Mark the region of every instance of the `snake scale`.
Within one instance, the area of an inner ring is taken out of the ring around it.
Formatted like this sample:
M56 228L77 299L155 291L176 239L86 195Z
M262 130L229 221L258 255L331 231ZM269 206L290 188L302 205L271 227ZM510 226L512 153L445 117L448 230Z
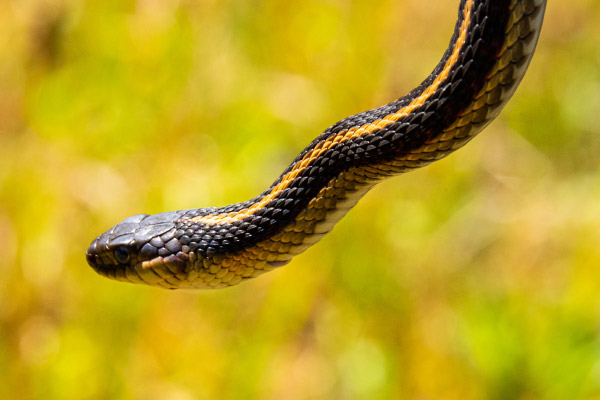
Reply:
M269 188L253 199L228 206L174 211L151 215L137 215L126 219L93 240L86 253L87 261L97 273L113 279L168 288L217 288L231 286L283 265L323 237L368 190L383 179L421 167L446 156L469 141L497 116L516 89L523 77L534 52L542 24L547 0L462 0L459 6L458 19L448 48L433 71L418 87L399 99L377 108L344 118L327 129L309 144Z

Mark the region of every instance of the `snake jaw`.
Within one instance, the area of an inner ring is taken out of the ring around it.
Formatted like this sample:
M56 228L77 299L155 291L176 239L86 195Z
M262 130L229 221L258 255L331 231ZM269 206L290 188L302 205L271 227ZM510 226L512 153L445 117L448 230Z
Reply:
M182 281L185 281L187 277L186 268L186 263L188 256L180 252L178 255L172 255L164 257L158 257L151 260L141 262L131 269L132 273L130 274L136 283L142 283L154 286L158 286L170 288L180 287Z

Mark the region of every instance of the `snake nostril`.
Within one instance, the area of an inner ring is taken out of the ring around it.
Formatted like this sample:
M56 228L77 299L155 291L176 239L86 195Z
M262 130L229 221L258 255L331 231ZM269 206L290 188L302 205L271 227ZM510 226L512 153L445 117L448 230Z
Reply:
M89 265L93 267L96 265L96 259L95 255L89 252L89 251L87 252L86 253L86 259Z

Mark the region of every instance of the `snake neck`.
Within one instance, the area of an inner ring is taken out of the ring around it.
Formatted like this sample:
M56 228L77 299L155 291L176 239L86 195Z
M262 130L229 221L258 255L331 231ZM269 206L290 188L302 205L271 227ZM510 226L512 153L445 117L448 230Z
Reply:
M503 81L503 85L491 96L486 95L486 87L494 75L502 71L498 64L498 57L504 50L510 58L509 63L527 64L530 54L513 54L507 50L506 32L520 12L511 7L511 0L480 1L476 0L462 0L458 18L450 44L440 62L429 76L414 90L405 96L384 106L345 118L331 126L306 147L274 183L270 188L254 199L225 207L196 210L198 215L189 215L181 221L185 229L191 227L202 232L229 232L231 240L212 240L210 245L205 247L208 255L231 252L255 245L285 231L297 231L309 221L316 221L303 232L307 235L324 233L379 180L422 166L441 158L463 145L485 126L499 111L516 86L522 76L511 69ZM483 97L485 107L477 109L476 115L469 115L470 108L474 110L474 100Z

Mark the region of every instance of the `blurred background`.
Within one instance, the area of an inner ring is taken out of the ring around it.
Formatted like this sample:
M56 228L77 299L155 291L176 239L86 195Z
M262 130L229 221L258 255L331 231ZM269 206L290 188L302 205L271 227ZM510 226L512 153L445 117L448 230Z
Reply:
M457 12L457 0L0 0L0 398L20 399L600 399L600 127L600 2L589 0L550 2L538 49L525 80L499 119L465 148L428 168L386 181L374 189L323 240L283 268L233 288L215 291L168 291L107 280L92 272L83 255L92 238L123 219L134 214L221 205L246 200L262 192L303 148L325 128L343 117L389 102L414 88L434 68L449 41Z

